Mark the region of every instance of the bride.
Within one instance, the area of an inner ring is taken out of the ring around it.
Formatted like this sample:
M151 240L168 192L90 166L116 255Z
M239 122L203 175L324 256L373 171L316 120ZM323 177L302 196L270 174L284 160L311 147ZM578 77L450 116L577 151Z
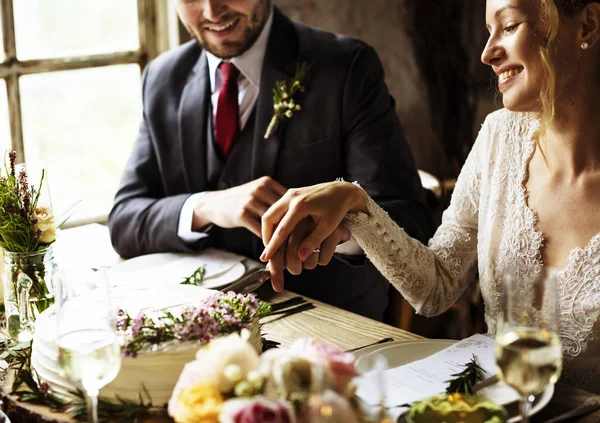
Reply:
M363 249L367 256L421 314L432 316L447 310L473 281L477 269L486 309L485 316L489 332L495 333L497 317L502 307L502 274L509 269L530 289L546 268L559 268L559 324L565 362L564 378L571 384L595 392L600 392L600 177L600 0L486 0L486 25L490 35L481 58L495 72L505 108L487 116L458 180L449 208L445 211L441 225L427 247L412 239L357 185L345 182L333 182L289 191L262 217L262 233L266 248L261 258L274 266L280 250L299 223L311 216L317 227L295 245L300 260L305 260L342 223ZM274 277L274 289L282 289L282 275ZM318 263L326 264L331 255Z

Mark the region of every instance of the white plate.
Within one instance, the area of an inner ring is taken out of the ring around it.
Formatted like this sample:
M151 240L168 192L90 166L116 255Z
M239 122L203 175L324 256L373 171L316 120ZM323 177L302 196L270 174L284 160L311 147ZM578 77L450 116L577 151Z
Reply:
M221 288L237 280L242 277L246 273L246 269L245 265L241 262L239 262L226 272L217 276L209 278L205 278L200 286L210 289L216 289Z
M361 349L355 353L356 360L355 365L357 372L361 373L369 370L364 368L375 354L382 354L387 360L390 368L395 368L432 355L456 343L458 341L450 340L423 339L425 340L403 341L396 341ZM529 415L534 415L547 405L554 393L554 386L549 384L545 390L535 402ZM516 416L508 420L509 423L516 423L520 421L520 417ZM480 393L485 396L488 387Z
M124 274L129 274L134 277L133 285L136 285L135 279L146 279L145 276L152 274L157 275L169 265L168 275L170 280L166 280L165 284L172 283L176 283L191 275L196 269L204 265L207 261L203 253L194 254L176 253L157 253L140 256L130 259L115 265L110 268L110 272L123 277ZM235 281L243 276L246 271L245 264L228 257L228 260L223 260L223 264L217 267L216 271L206 276L200 286L210 289L217 289L225 286ZM147 288L146 282L140 281L140 288ZM173 262L179 262L182 266L173 268ZM211 250L210 254L214 254L215 250ZM228 255L235 256L228 253L223 253Z
M134 272L165 264L179 258L184 254L174 253L157 253L155 254L149 254L131 258L110 267L110 269L118 273L127 272Z

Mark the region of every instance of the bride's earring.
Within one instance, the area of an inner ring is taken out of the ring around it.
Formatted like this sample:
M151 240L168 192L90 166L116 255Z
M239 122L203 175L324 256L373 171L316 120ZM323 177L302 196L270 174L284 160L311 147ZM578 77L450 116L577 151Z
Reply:
M587 50L589 47L589 43L585 41L583 42L582 42L580 47L581 47L582 50Z

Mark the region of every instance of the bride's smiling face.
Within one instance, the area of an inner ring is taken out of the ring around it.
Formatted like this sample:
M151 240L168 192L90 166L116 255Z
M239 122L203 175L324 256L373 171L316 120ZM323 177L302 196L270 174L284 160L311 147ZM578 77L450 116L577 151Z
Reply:
M490 35L481 57L482 62L491 66L496 75L499 89L503 96L503 103L506 108L513 111L539 111L539 98L542 88L545 74L540 49L543 44L543 35L545 31L541 30L537 0L487 0L486 11L486 26Z

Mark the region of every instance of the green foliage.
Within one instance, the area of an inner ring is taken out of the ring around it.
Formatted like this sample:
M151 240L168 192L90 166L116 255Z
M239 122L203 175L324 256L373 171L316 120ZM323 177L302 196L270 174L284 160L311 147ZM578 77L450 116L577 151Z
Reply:
M306 62L297 63L295 75L289 82L283 81L276 81L276 86L273 90L273 100L277 118L285 113L285 109L295 111L292 102L292 107L279 108L276 106L281 105L285 102L287 103L293 100L294 95L299 91L303 91L302 79L304 78L310 67ZM289 91L288 88L288 83L289 85Z
M17 174L15 168L16 152L12 151L8 153L10 163L4 165L5 175L0 176L0 247L8 251L22 253L29 253L36 250L40 244L41 232L36 227L35 215L40 191L28 183L26 172L23 170ZM43 171L38 187L41 187L44 179Z
M446 393L454 393L473 394L473 388L476 383L482 379L483 374L483 370L476 361L475 356L465 365L465 369L458 373L452 374L453 379L447 381L449 385L446 390Z
M205 268L203 267L199 267L193 274L185 278L180 284L187 285L201 286L205 273Z
M301 106L295 101L294 96L298 91L303 92L304 88L302 80L311 67L305 62L297 63L295 75L289 82L283 81L276 81L276 85L273 91L273 103L274 113L265 133L264 138L269 138L275 129L278 120L285 118L283 117L291 118L294 113L301 110Z

